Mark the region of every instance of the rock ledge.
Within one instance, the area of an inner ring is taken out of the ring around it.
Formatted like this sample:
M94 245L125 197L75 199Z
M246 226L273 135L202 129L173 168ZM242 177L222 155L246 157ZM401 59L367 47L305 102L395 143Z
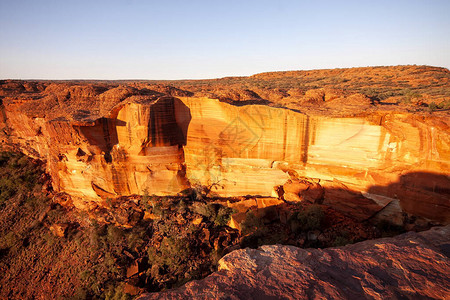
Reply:
M450 260L450 225L419 233L411 232L395 237L366 241L343 247L323 249L302 249L291 246L275 245L263 246L259 249L245 249L235 251L223 257L219 262L219 270L203 280L190 282L180 288L158 293L144 294L138 299L311 299L450 299Z

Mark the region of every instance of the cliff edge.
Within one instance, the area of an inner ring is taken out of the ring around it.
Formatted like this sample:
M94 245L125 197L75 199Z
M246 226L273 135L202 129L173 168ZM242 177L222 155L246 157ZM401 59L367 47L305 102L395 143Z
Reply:
M183 287L169 291L142 295L139 300L160 299L365 299L448 299L450 295L450 280L448 276L450 272L450 225L419 233L410 232L396 237L367 241L343 247L322 249L302 249L291 246L274 245L261 247L257 249L244 249L235 251L223 257L219 262L219 270L203 280L189 282Z

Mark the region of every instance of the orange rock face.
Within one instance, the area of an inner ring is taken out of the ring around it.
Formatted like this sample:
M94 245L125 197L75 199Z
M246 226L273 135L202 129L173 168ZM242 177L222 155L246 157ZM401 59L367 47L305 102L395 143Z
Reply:
M174 194L188 187L185 175L183 147L186 143L187 126L190 120L189 109L179 100L172 98L161 98L156 101L145 103L125 103L117 107L106 116L92 121L70 121L62 119L46 120L42 118L31 118L18 112L15 105L6 106L7 122L13 133L9 138L9 143L16 143L25 151L47 160L49 172L52 176L55 189L86 200L92 200L123 195L142 194L146 191L150 194Z
M349 95L333 86L292 93L278 89L271 90L281 95L270 99L276 102L299 95L307 100L308 113L253 103L275 104L261 98L263 93L246 92L242 98L233 91L226 92L232 104L200 96L197 88L192 92L173 87L135 82L121 85L116 84L34 83L6 82L1 90L2 104L3 143L12 145L30 155L46 160L48 170L52 177L54 189L71 195L76 205L81 207L108 197L137 194L173 195L191 186L205 186L211 189L211 195L226 196L254 195L280 197L274 187L285 186L284 199L288 201L320 201L324 199L345 202L349 194L344 190L362 192L351 199L371 199L383 207L387 206L442 223L450 223L450 179L450 137L448 111L431 116L425 112L411 113L406 109L385 109L383 105L371 104L369 96L356 93ZM248 80L275 76L273 81L283 75L271 73L250 78ZM346 115L342 116L339 107L345 107ZM288 73L292 78L303 73ZM311 113L311 105L318 107ZM302 177L307 179L301 187ZM239 96L239 103L232 102Z
M409 233L395 237L362 242L345 247L321 249L302 249L291 246L274 245L270 246L263 246L258 249L248 249L236 250L225 256L219 262L219 270L203 280L189 282L183 287L165 292L141 295L140 300L154 299L299 299L395 299L399 298L418 299L448 299L450 295L450 280L448 276L450 272L449 249L450 225L419 233Z
M209 99L181 98L191 111L192 119L189 126L185 155L187 174L190 181L206 185L217 183L215 192L222 196L257 195L266 196L273 195L274 186L282 185L288 180L296 180L300 177L314 178L329 187L329 194L337 189L328 183L338 180L348 189L386 196L398 201L407 212L446 223L450 221L449 190L450 180L443 175L437 180L435 174L447 174L450 167L449 151L450 143L447 121L430 126L425 119L409 114L385 114L348 118L329 118L321 116L310 116L284 109L255 105L238 107ZM322 193L319 188L299 187L288 183L286 196L292 201L299 200L303 189L304 198L320 199ZM417 204L424 194L430 197L423 205L433 204L426 209L419 208ZM403 179L407 177L414 177L419 175L429 180L415 181ZM344 202L346 194L334 192L342 196Z

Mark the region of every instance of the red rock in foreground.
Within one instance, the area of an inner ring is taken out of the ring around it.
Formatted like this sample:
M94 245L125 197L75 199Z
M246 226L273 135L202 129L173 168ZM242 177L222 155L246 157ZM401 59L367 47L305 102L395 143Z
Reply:
M362 242L344 247L323 249L302 249L291 246L274 245L270 246L262 246L259 250L249 248L232 252L219 260L219 270L203 280L190 282L180 288L164 292L142 295L139 299L143 300L148 299L450 299L450 293L450 225L419 233L412 232L395 237Z

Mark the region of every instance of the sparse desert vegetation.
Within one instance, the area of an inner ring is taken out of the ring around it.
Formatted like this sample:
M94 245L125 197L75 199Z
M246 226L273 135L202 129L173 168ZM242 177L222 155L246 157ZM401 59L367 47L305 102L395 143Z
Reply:
M143 293L163 292L215 273L222 258L235 250L250 251L269 245L288 245L304 249L338 247L376 238L396 236L408 230L419 231L448 222L448 177L444 175L448 157L449 73L447 69L422 66L384 67L264 73L246 77L234 77L211 80L160 81L68 81L64 82L0 80L1 138L6 150L0 153L0 272L0 297L7 299L61 298L66 299L131 299Z
M306 247L321 247L345 244L378 236L379 232L366 225L359 225L329 208L319 205L292 205L281 209L289 212L290 217L284 222L269 210L249 211L243 223L241 232L227 226L231 216L236 211L202 196L196 196L198 188L184 192L185 196L167 197L148 195L105 200L105 207L88 212L75 209L63 194L45 193L49 179L45 174L41 163L19 153L1 152L2 173L0 178L3 201L0 217L0 266L3 273L1 295L5 298L33 298L42 295L75 299L131 299L133 295L146 291L159 291L179 286L191 280L203 278L215 270L219 259L233 249L280 243ZM27 289L29 283L40 289Z

